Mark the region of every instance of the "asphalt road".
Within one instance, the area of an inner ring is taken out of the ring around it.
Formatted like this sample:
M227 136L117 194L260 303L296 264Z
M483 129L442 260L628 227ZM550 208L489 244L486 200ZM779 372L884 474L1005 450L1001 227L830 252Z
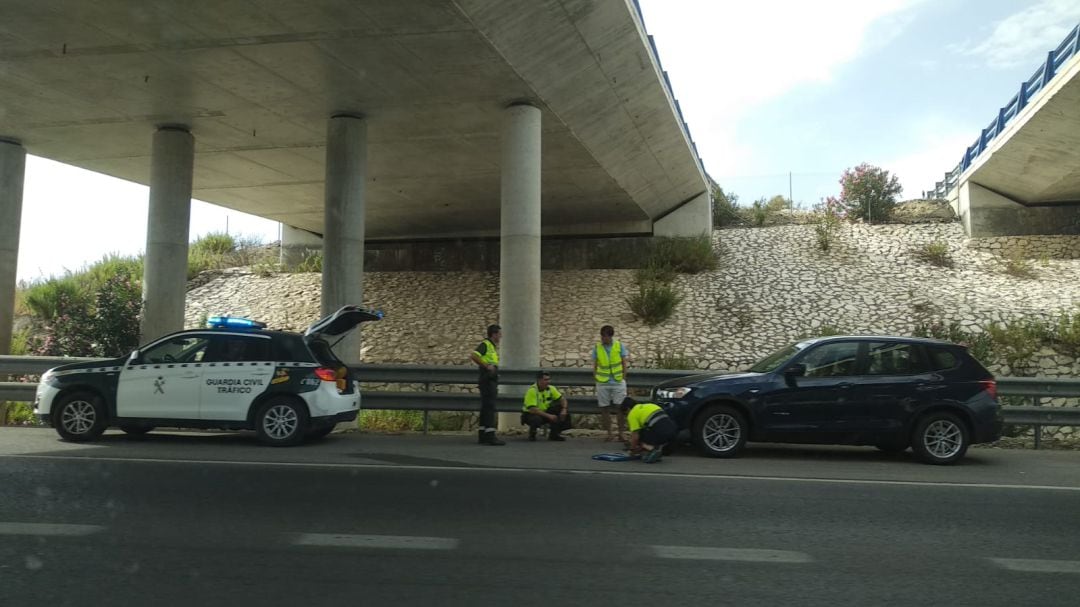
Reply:
M652 467L635 463L564 466L570 455L598 450L600 443L512 444L501 450L472 446L463 437L336 437L298 450L253 447L246 437L165 436L130 442L118 436L92 446L67 445L40 431L0 430L0 605L509 605L700 605L1077 605L1080 598L1080 453L973 452L975 464L942 469L849 449L760 449L748 469L700 458L674 457ZM1010 482L1020 471L1043 469L1035 484Z

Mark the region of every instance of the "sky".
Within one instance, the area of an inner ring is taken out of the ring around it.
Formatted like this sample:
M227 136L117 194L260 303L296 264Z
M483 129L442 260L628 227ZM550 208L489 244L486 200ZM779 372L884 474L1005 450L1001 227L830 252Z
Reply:
M1080 0L755 0L749 3L712 0L640 0L648 32L652 35L707 172L727 191L736 193L743 205L763 196L788 195L789 181L795 204L807 208L839 190L838 179L843 170L867 161L897 174L904 188L903 198L916 198L956 165L966 147L1080 19ZM28 281L75 270L110 253L137 254L145 247L148 189L144 187L32 156L28 158L17 278ZM197 201L192 208L191 237L222 231L270 242L278 239L279 224Z

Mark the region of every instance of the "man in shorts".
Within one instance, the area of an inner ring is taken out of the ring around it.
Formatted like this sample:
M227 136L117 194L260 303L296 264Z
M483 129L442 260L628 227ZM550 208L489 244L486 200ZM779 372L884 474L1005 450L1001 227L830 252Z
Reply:
M615 414L618 431L617 439L612 432L612 410L619 406L627 396L626 376L628 360L628 349L619 341L614 339L614 328L610 325L604 325L600 331L601 339L593 349L592 355L598 405L601 410L603 425L606 431L606 441L625 441L625 421L622 415Z

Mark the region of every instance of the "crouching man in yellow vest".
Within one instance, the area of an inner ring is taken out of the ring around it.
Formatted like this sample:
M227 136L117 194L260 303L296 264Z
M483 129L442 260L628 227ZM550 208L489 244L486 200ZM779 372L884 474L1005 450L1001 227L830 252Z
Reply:
M550 374L541 370L537 375L537 381L527 391L525 395L521 422L529 427L528 441L536 441L537 429L545 424L549 425L548 441L566 441L561 433L571 427L567 400L556 387L550 384Z
M678 428L676 424L659 405L651 403L639 403L628 397L622 401L620 408L622 412L626 417L628 428L630 432L630 447L632 455L644 452L642 461L646 463L655 463L661 460L663 447L677 438Z

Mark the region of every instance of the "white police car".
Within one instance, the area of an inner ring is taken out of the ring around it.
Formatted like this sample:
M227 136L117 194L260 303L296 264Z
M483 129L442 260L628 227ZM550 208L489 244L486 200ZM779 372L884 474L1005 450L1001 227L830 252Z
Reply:
M294 445L309 437L326 436L338 422L355 420L360 407L359 386L352 373L334 353L327 339L340 338L363 322L381 319L383 313L348 305L311 325L302 336L295 333L265 330L265 324L241 318L215 317L208 322L210 328L172 333L135 350L127 358L65 365L47 371L42 377L36 393L35 410L40 420L55 427L61 437L72 442L95 440L108 427L117 427L130 434L143 434L157 427L204 428L255 431L262 442L276 446Z

